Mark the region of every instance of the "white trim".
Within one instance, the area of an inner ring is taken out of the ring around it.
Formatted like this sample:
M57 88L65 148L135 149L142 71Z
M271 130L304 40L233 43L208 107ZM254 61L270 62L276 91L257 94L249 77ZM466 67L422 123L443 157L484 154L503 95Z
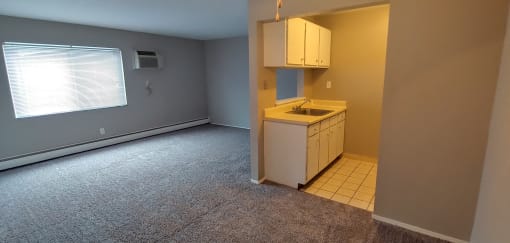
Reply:
M209 118L198 120L175 125L168 126L134 133L97 141L92 141L87 143L68 146L70 147L59 148L49 151L45 151L20 157L0 161L0 171L16 167L38 162L63 156L86 151L121 143L143 138L169 132L205 124L209 123Z
M253 179L250 180L250 181L255 184L261 184L267 179L265 177L259 180Z
M379 221L393 225L419 233L433 237L451 242L456 243L468 243L468 241L463 240L452 237L435 232L425 229L412 225L388 218L374 214L372 214L372 218L375 220Z
M238 126L231 125L225 124L220 123L210 122L210 124L222 126L237 128L250 130L250 128Z
M275 106L278 106L294 102L301 101L303 101L307 98L305 97L294 97L292 98L283 99L277 100L275 102Z

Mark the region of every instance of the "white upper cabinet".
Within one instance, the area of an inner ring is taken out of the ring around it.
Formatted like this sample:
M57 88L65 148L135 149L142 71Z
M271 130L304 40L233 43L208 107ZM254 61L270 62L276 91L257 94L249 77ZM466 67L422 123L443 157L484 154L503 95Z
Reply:
M287 46L286 44L287 50L287 58L286 63L289 65L303 65L305 54L305 32L306 22L301 19L289 19L287 23Z
M308 66L318 66L319 62L319 52L320 28L319 26L315 24L310 22L306 22L305 37L305 65Z
M318 65L321 67L328 67L330 66L330 62L331 42L331 31L325 28L321 27L320 26L319 33L319 61Z
M284 21L278 22L267 23L263 25L264 43L264 66L268 67L323 68L329 67L330 59L331 32L320 26L300 18L292 18Z

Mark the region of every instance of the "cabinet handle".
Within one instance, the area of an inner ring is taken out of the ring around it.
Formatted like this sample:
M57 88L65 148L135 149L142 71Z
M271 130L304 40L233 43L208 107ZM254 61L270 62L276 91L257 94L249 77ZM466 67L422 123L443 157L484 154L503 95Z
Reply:
M317 64L319 61L317 58L316 60Z
M321 60L321 64L322 63L325 61Z

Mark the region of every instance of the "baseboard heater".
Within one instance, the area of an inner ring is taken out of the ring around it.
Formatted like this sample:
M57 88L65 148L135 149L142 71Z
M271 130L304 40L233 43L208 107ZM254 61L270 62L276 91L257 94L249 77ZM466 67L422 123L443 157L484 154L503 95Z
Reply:
M170 132L183 129L201 125L209 123L209 118L206 118L168 126L145 130L100 140L91 141L83 143L71 145L50 150L36 152L36 153L29 154L8 158L0 160L0 171L29 164L40 162L51 159L95 149L117 144L135 140L147 137Z

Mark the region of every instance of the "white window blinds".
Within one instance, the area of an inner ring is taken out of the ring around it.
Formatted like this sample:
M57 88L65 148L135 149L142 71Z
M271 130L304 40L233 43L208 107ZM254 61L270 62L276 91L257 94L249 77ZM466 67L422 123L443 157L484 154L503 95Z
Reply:
M3 43L3 49L11 93L16 118L20 118L111 107L127 105L121 53L119 49L105 48L47 45L16 43Z

